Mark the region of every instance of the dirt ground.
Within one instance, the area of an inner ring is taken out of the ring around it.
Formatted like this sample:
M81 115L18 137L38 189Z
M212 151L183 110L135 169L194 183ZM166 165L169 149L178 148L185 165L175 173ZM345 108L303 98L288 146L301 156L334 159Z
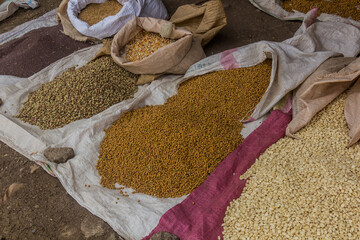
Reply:
M105 240L122 239L106 223L89 212L68 195L58 180L48 174L41 168L0 141L0 240L32 239L101 239ZM292 36L301 24L297 22L284 22L276 19L258 10L250 4L248 0L223 0L228 21L228 25L204 48L207 56L226 50L262 40L277 41L282 41ZM20 24L38 17L60 5L61 0L40 0L40 8L33 10L18 10L14 15L0 23L0 33L8 31ZM172 0L163 0L170 15L175 11L177 7L184 4L193 3L198 1Z

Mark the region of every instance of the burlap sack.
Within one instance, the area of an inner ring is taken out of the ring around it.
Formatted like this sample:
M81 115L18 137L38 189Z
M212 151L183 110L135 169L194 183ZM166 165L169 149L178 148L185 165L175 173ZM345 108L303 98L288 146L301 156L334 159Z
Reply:
M136 85L141 85L152 82L153 81L157 79L164 74L143 74L138 77L140 78L134 79ZM103 45L99 51L93 59L94 60L102 56L107 55L111 55L111 49L112 39L106 39L104 40L103 41Z
M112 42L111 49L111 55L114 61L127 70L137 74L159 74L163 73L184 74L190 66L202 59L206 57L199 40L194 37L192 33L184 29L174 28L169 38L178 40L161 48L149 56L141 60L134 62L127 61L125 55L125 45L139 32L143 29L149 32L159 33L161 29L161 26L169 24L170 22L163 20L151 18L133 18L116 34Z
M350 146L354 144L360 140L360 82L359 77L357 81L355 84L351 89L348 94L345 105L345 116L349 129L349 134L350 140L348 146ZM360 64L357 65L360 66Z
M91 60L94 60L101 57L102 56L111 55L111 48L112 40L111 38L109 39L103 39L102 42L103 44L101 48L97 53L93 59Z
M227 21L223 4L221 0L211 0L199 5L191 4L180 6L172 16L169 21L173 22L177 27L183 27L192 32L196 37L200 39L202 46L206 45L227 23Z
M164 74L143 74L138 77L140 78L134 79L136 85L140 85L144 84L149 83L157 79ZM112 39L105 39L107 40L103 40L103 45L99 51L96 55L92 60L94 60L102 56L107 55L111 55L111 47Z
M86 36L82 34L75 29L70 21L68 16L67 13L67 5L69 1L70 0L62 0L57 10L57 13L58 19L61 23L63 27L63 30L64 34L78 41L92 41L97 42L98 40L94 38Z
M329 59L319 66L319 68L307 78L299 88L294 91L293 106L293 119L288 126L286 130L286 134L287 136L296 138L295 133L310 122L313 117L328 104L344 91L350 87L360 76L360 58L350 58L339 57ZM358 113L360 105L359 82L351 90L346 103L345 114L350 130L350 134L351 139L349 145L353 144L360 139L360 130L359 126L360 120L360 116Z

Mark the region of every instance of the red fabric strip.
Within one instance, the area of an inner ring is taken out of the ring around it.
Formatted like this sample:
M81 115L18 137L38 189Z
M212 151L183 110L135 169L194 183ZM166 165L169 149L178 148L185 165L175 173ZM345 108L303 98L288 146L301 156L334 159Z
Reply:
M236 48L228 50L222 52L220 62L224 69L224 70L228 70L236 68L239 68L239 66L235 58L232 53L236 51L238 49Z
M230 154L223 160L206 180L206 181L191 193L185 200L168 211L161 218L157 227L144 239L147 240L155 233L161 231L167 231L178 236L180 239L195 240L205 240L216 239L222 235L222 224L226 209L232 200L239 197L245 185L246 180L240 180L239 178L269 146L285 136L285 131L288 124L291 120L291 113L287 114L275 109L270 115L261 125L249 135L237 149Z

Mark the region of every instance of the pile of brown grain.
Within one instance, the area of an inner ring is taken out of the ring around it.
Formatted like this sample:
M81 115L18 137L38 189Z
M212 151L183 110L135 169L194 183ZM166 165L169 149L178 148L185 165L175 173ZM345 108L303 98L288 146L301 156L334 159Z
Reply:
M172 97L163 105L149 106L131 111L124 114L106 131L106 135L101 145L100 154L97 165L102 185L109 188L114 188L115 183L132 188L139 192L160 197L179 197L189 193L199 186L223 159L243 141L240 132L243 126L240 120L248 115L249 111L255 107L268 87L271 73L271 61L267 60L263 63L253 67L214 72L193 78L182 84L179 88L178 94Z
M115 104L132 97L137 90L137 86L134 84L134 80L137 76L125 70L116 64L109 55L90 62L78 69L71 68L51 81L41 85L38 89L29 94L28 98L16 117L33 125L37 125L42 129L51 129L58 128L77 120L85 118L89 118L101 112Z

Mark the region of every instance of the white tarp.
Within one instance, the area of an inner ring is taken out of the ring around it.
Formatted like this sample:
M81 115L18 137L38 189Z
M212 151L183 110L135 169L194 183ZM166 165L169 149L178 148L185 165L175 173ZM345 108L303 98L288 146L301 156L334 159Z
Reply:
M303 20L306 18L306 14L298 11L297 10L293 10L293 12L289 12L284 9L281 4L284 1L280 0L249 0L254 6L263 11L273 16L282 20ZM351 24L359 28L360 28L360 21L356 21L350 18L345 18L338 16L330 14L322 13L317 19L321 21L338 22L346 23L347 24ZM359 2L359 6L360 8L360 4ZM314 5L316 5L315 2Z
M88 119L83 119L69 124L61 128L52 130L43 130L14 118L28 94L38 88L40 84L49 81L70 67L84 64L92 58L99 49L99 45L81 50L50 65L38 73L18 83L0 88L0 97L4 102L0 109L0 139L11 147L30 159L40 164L49 172L58 177L67 192L81 205L108 223L119 234L127 239L140 239L148 234L157 225L160 218L167 210L179 203L186 197L161 199L139 193L124 197L120 195L119 191L103 188L100 184L100 177L95 167L98 159L100 145L105 134L104 129L108 128L123 112L148 105L163 104L167 98L175 94L180 83L191 77L213 71L242 67L253 66L261 62L267 57L272 57L272 73L270 86L254 113L253 117L261 116L267 111L287 92L295 88L323 62L330 57L342 54L353 57L359 53L360 37L359 30L350 25L338 23L332 24L319 22L306 29L301 34L281 43L263 41L227 51L209 57L193 65L185 76L179 75L164 76L150 84L140 87L134 98L117 104L102 112ZM77 155L66 163L58 165L47 161L41 152L49 146L56 147L72 147ZM92 187L85 187L85 184Z
M38 7L39 5L39 3L37 1L33 0L5 0L4 2L0 4L0 21L1 21L12 15L19 7L26 9L30 9L29 8L33 9Z
M168 15L167 11L161 0L117 0L123 7L116 15L107 17L99 22L91 26L87 23L79 19L78 16L82 9L86 7L89 3L102 3L107 0L69 0L67 8L67 13L70 21L74 27L81 33L86 36L95 37L93 38L101 39L112 36L118 32L124 25L134 17L151 17L161 19L167 19Z

